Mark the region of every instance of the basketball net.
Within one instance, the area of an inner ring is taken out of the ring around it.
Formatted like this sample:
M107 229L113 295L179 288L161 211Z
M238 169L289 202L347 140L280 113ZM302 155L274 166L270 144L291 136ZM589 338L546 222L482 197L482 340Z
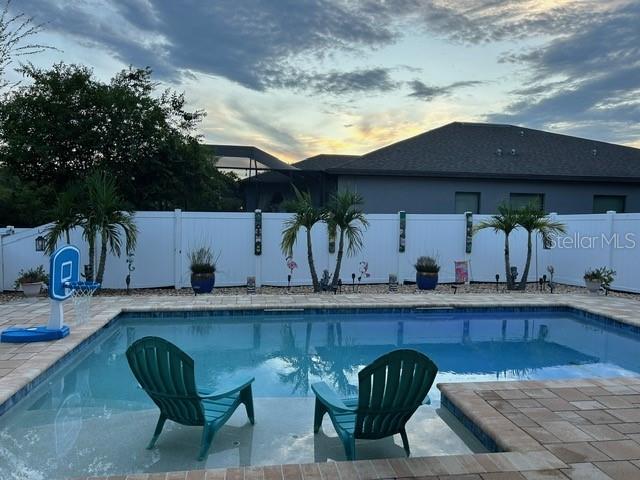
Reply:
M91 303L93 295L100 285L99 283L82 281L70 282L68 286L71 290L71 294L72 302L74 307L75 319L75 324L82 324L89 320Z

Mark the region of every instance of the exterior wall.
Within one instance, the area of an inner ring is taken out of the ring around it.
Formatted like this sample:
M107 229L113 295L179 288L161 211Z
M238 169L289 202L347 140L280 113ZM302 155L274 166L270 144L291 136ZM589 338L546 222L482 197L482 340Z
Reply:
M255 182L251 183L247 182L243 187L244 207L246 211L253 211L259 208L265 212L276 212L283 211L281 205L274 205L273 198L281 198L286 201L294 199L294 194L290 181L283 181L281 182ZM315 205L320 206L324 205L331 194L335 192L337 182L336 177L331 177L324 174L317 174L311 179L295 180L296 187L303 191L308 190L311 194L312 199Z
M593 195L626 195L625 213L640 212L640 184L533 181L519 181L448 179L421 177L371 176L340 176L338 182L339 189L349 188L360 193L365 199L364 212L387 213L395 213L401 210L411 213L448 214L455 213L455 192L480 192L480 213L485 214L495 213L499 204L509 198L510 193L544 193L544 209L549 212L555 212L563 214L585 214L593 212Z

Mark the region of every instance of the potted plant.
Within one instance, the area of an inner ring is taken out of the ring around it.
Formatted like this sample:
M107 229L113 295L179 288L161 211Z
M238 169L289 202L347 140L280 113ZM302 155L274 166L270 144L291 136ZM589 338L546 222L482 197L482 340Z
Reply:
M587 289L590 293L597 293L602 288L608 288L613 281L616 274L616 272L607 267L596 268L587 270L584 275L585 285Z
M190 264L191 278L191 285L195 294L204 293L211 293L215 284L215 276L217 257L215 260L212 249L207 246L203 246L189 252L188 256Z
M48 276L44 270L44 267L41 265L36 268L26 270L21 270L18 277L15 282L14 285L16 289L22 289L26 297L35 297L40 293L43 283L48 283Z
M434 290L438 282L438 274L440 267L435 258L428 256L420 256L414 266L416 270L416 284L420 290Z

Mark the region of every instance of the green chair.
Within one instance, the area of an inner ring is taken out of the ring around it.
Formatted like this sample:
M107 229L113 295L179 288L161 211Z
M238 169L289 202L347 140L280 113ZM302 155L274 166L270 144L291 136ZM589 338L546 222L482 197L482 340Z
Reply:
M175 345L161 338L149 336L135 341L127 350L126 354L131 370L141 386L159 408L160 414L155 431L147 449L153 449L167 419L183 425L194 426L204 426L198 460L203 460L207 454L215 433L225 424L239 405L244 404L251 424L255 424L251 384L255 378L249 379L240 385L224 392L208 393L200 391L196 388L193 359Z
M358 373L359 394L357 399L340 399L324 381L311 386L316 396L314 422L314 433L319 432L325 412L329 414L335 429L344 446L347 459L352 461L356 459L355 439L379 439L400 433L405 451L408 457L410 452L405 426L407 422L420 405L430 402L427 396L439 369L428 357L414 350L403 349L390 352L382 356Z

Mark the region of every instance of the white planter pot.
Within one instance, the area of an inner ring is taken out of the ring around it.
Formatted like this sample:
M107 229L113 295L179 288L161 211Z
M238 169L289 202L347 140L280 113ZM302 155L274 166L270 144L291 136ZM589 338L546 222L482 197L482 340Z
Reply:
M35 283L23 283L22 282L21 287L25 296L28 297L35 297L39 295L43 283L41 282L37 282Z
M602 282L598 280L586 280L585 278L585 285L589 293L594 294L600 293Z

